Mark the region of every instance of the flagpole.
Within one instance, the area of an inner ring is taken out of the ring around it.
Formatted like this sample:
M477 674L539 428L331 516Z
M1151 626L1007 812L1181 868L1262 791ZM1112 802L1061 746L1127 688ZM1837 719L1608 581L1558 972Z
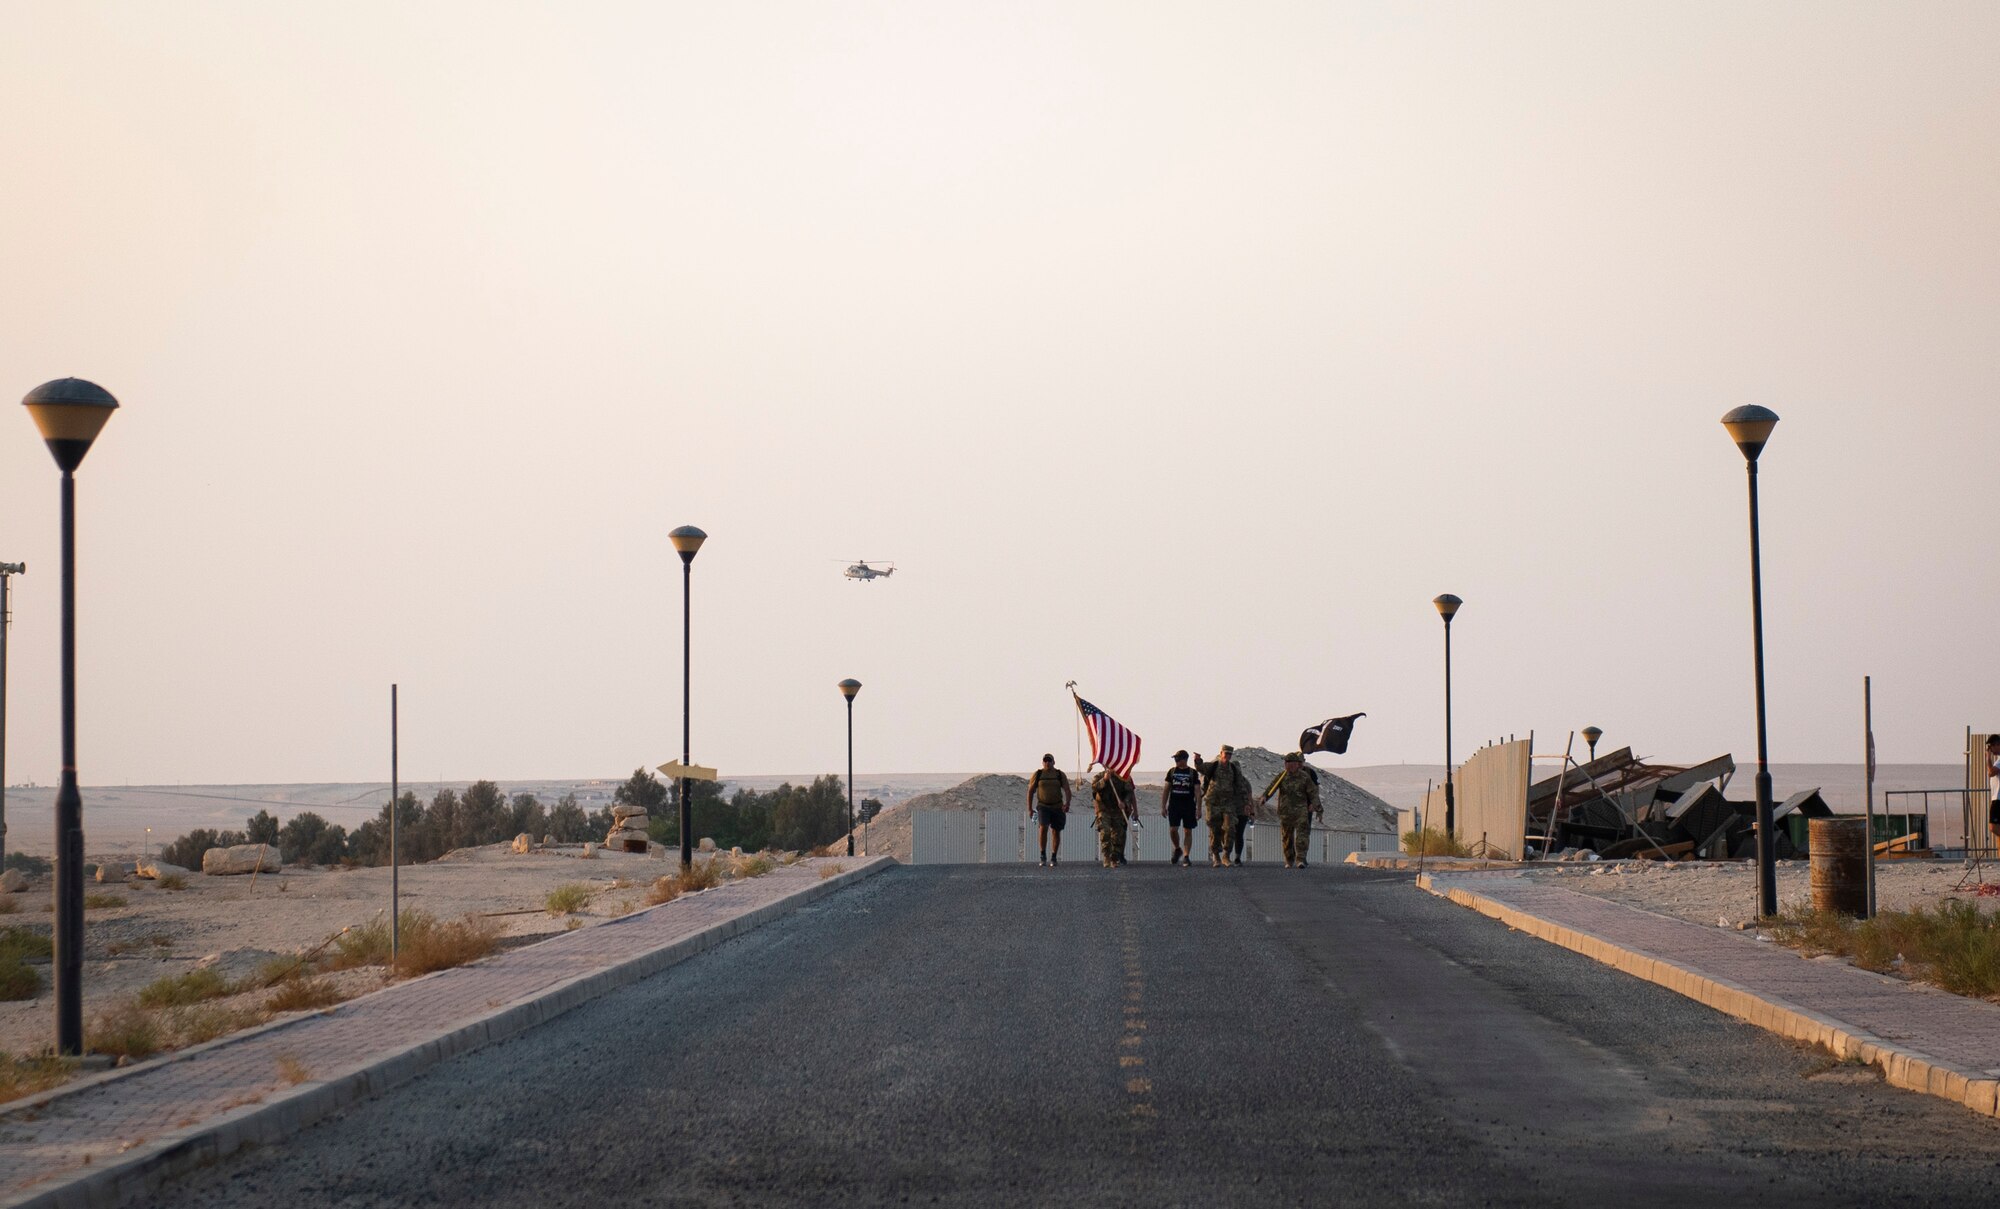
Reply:
M1066 689L1071 692L1073 700L1073 713L1075 724L1076 748L1075 765L1077 779L1081 779L1083 771L1083 764L1081 758L1081 711L1077 706L1076 681L1070 680L1065 683Z

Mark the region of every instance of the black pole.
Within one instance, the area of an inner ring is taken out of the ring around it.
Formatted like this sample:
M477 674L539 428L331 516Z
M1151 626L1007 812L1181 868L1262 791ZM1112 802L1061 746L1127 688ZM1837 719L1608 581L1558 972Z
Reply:
M853 729L853 696L846 698L847 710L847 739L848 757L847 788L848 805L847 856L855 856L854 821Z
M1758 765L1755 781L1756 802L1759 914L1767 918L1778 913L1775 860L1775 843L1771 779L1768 760L1761 591L1761 562L1757 460L1753 456L1746 461L1748 481L1753 617L1753 646Z
M7 644L11 618L11 575L17 571L16 567L9 565L0 568L0 865L4 865L6 828L5 813L5 788L7 784L5 769L7 678Z
M1455 798L1452 762L1451 719L1451 653L1450 634L1451 616L1444 616L1445 684L1446 793L1445 832L1449 836L1455 832Z
M75 725L74 473L65 468L62 475L60 513L60 574L61 778L55 810L56 874L54 937L57 1053L64 1056L81 1056L84 1044L81 988L83 933L83 855L82 806L76 766Z
M691 764L690 717L691 601L691 554L683 553L684 582L683 637L683 766ZM679 822L681 846L681 865L684 870L691 869L693 851L691 809L689 794L689 781L684 775L679 782Z
M392 779L390 804L391 882L391 941L392 969L399 957L400 914L399 909L399 752L398 685L392 683L391 698L391 767Z

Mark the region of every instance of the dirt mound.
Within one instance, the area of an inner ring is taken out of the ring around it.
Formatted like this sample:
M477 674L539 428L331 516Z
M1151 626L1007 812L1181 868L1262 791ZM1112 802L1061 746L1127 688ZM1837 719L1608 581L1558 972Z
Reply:
M918 810L972 812L990 810L1025 810L1027 779L1017 774L977 774L950 789L916 796L904 803L886 809L857 833L857 851L864 840L870 855L889 855L903 861L910 861L912 849L912 812ZM835 840L835 846L844 846L844 840Z
M978 774L949 789L912 798L903 808L907 810L964 810L1025 809L1028 781L1018 774Z
M1316 767L1324 811L1323 826L1329 829L1394 834L1396 822L1396 812L1386 801L1322 767ZM1284 768L1282 754L1258 747L1246 747L1237 750L1232 757L1243 769L1251 785L1253 795L1260 794ZM1258 820L1276 820L1276 799L1258 809Z

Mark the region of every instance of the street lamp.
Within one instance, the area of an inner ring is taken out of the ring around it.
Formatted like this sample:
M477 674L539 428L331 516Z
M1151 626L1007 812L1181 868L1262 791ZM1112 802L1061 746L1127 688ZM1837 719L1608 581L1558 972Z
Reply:
M7 661L7 633L11 623L10 580L12 575L25 573L25 563L0 563L0 860L4 860L6 828L5 815L5 788L7 784L5 768Z
M76 765L75 727L74 473L118 403L109 392L85 380L65 378L37 386L23 400L61 471L60 516L60 577L61 776L55 811L56 877L54 912L54 949L57 1053L64 1056L79 1056L83 1050L81 982L83 934L83 856L82 807Z
M855 856L854 825L853 723L853 701L863 685L857 680L849 678L839 682L838 686L847 702L847 731L848 765L847 785L848 793L848 815L847 856Z
M1453 594L1444 594L1434 598L1433 602L1444 623L1445 683L1446 797L1445 831L1447 835L1453 834L1455 826L1455 793L1452 763L1451 724L1451 663L1450 628L1453 617L1464 602Z
M1767 744L1761 594L1761 557L1759 528L1758 459L1779 418L1775 412L1761 406L1747 405L1730 410L1721 421L1745 457L1748 485L1753 627L1753 650L1758 769L1755 781L1756 793L1759 915L1768 917L1777 915L1774 821Z
M691 634L690 616L691 598L691 567L695 556L706 539L705 531L690 525L685 525L670 531L669 538L681 561L684 569L683 632L683 766L691 763L690 727L689 723ZM681 844L681 864L684 871L691 868L693 852L691 806L689 795L690 782L684 775L679 784L679 824Z
M1589 750L1589 759L1594 763L1595 755L1595 749L1599 740L1604 732L1600 728L1593 726L1586 726L1581 732L1587 743Z

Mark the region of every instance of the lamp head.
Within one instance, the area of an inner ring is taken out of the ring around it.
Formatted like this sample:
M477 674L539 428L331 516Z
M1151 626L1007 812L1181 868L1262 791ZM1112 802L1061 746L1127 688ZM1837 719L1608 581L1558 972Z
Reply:
M690 564L706 539L707 535L703 530L691 525L685 525L672 530L668 536L684 565Z
M1433 602L1444 621L1448 624L1463 603L1459 597L1451 594L1444 594L1434 598Z
M1601 729L1594 726L1586 726L1581 733L1590 747L1594 748L1603 733Z
M23 400L60 468L71 473L77 468L118 403L110 393L93 383L75 378L66 378L45 383L31 391Z
M1757 405L1745 405L1729 411L1721 421L1748 461L1755 463L1780 417L1774 411Z
M848 678L839 682L838 687L845 698L851 703L862 687L861 682L852 678Z

